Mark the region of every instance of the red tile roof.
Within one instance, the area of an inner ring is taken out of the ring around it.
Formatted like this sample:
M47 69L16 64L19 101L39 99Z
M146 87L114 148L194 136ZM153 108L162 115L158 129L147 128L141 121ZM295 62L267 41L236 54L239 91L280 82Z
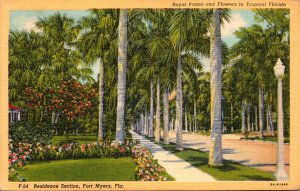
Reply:
M9 104L9 109L16 110L21 110L21 108L19 108L13 105Z

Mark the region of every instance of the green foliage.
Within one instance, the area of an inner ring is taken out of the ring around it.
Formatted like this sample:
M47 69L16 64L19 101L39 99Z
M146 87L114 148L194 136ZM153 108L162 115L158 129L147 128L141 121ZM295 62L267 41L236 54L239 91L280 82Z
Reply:
M82 144L95 143L97 140L97 136L95 135L78 135L60 136L55 136L57 135L53 136L51 140L51 144L56 145L61 145L67 143L75 143Z
M281 59L285 66L285 76L283 82L283 94L285 134L289 134L289 120L290 116L289 99L289 75L289 61L289 10L285 9L259 9L254 10L255 18L258 23L248 27L242 27L234 33L239 40L231 49L229 57L232 61L230 65L227 66L223 72L223 90L225 97L224 103L225 107L225 118L228 120L231 114L230 107L234 107L233 112L234 118L233 123L240 127L240 121L238 124L235 117L240 115L242 102L246 102L250 104L251 122L254 122L254 111L258 106L258 88L262 89L264 93L265 109L269 105L273 112L277 110L277 80L274 74L274 70L273 68L278 58ZM274 127L276 127L276 122L274 119ZM266 125L266 119L265 121L264 128Z
M26 178L22 175L21 174L23 170L24 172L24 169L19 168L21 169L10 168L9 171L9 175L8 180L14 182L25 182L26 180Z
M37 23L40 32L10 31L9 40L9 102L26 109L26 120L30 123L37 121L47 122L51 127L52 114L43 108L39 107L33 110L26 106L30 102L38 101L42 105L44 100L28 99L25 89L31 87L35 89L55 88L68 79L85 82L99 93L99 81L91 78L92 71L91 66L100 59L104 66L104 118L103 122L105 138L112 140L116 129L117 91L117 42L119 10L105 10L91 9L89 15L83 17L78 20L58 13L39 19ZM168 89L171 94L176 86L176 63L180 53L183 67L184 103L184 109L187 113L189 121L195 118L200 130L209 130L210 124L210 85L209 72L203 72L202 59L209 56L209 29L211 22L212 9L195 10L191 9L181 10L161 9L134 9L129 11L128 36L128 62L126 96L126 127L135 122L141 112L149 111L150 99L150 83L160 79L162 90ZM251 105L251 122L254 122L254 106L258 104L257 94L259 86L264 90L266 103L271 105L272 111L276 111L276 79L273 74L273 67L278 56L286 66L286 75L283 82L284 112L285 134L289 135L289 104L289 10L285 9L254 9L256 25L238 29L235 33L239 41L230 48L222 41L223 81L222 87L224 124L228 129L232 126L236 129L240 129L241 102L245 100ZM92 105L83 116L69 114L72 121L60 116L56 125L59 134L76 132L83 133L97 133L99 121L98 108L98 95L95 100L91 101ZM230 9L221 9L222 22L230 20ZM175 101L170 99L170 119L175 118ZM193 106L196 102L197 116L194 116ZM50 107L61 103L55 103L46 104ZM60 98L61 94L55 97Z
M15 122L10 124L9 129L9 135L12 143L15 144L21 142L36 144L37 143L48 144L52 137L52 131L51 126L45 123L39 123L19 122Z

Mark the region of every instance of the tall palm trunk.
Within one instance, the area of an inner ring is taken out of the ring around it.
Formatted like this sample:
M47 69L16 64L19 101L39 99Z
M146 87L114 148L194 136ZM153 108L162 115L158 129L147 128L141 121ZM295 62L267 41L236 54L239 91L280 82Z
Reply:
M226 131L224 124L224 113L223 109L222 109L221 114L221 121L222 133L225 133L225 129ZM222 105L221 107L222 108Z
M194 98L194 118L193 116L194 120L194 126L196 132L197 130L197 113L196 108L197 110L196 101Z
M148 124L147 126L148 120L148 114L147 109L145 109L144 122L144 128L143 135L146 136L147 134L147 130L148 126L147 128Z
M149 121L150 119L149 126L149 137L152 138L154 137L154 102L153 104L154 100L153 85L153 81L151 81L150 86L150 117Z
M222 136L221 132L222 128L221 113L222 112L221 103L222 96L221 92L222 86L222 68L221 70L222 64L222 59L221 38L221 34L220 9L213 9L213 16L210 29L210 79L211 101L211 135L210 139L209 162L209 166L223 166L222 145Z
M141 122L139 118L138 121L137 132L140 133L141 126Z
M156 94L157 98L156 107L156 119L155 134L155 141L159 142L160 140L160 133L161 135L160 128L160 82L158 78L157 83L157 90Z
M176 94L176 122L177 120L176 127L176 149L179 150L183 150L182 135L182 128L183 122L182 118L183 114L183 101L182 82L182 73L183 73L181 57L181 51L180 49L178 53L177 68L177 75Z
M267 108L265 112L266 112L266 116L265 114L266 118L266 128L267 132L270 132L271 130L269 120L269 105L267 105Z
M140 126L141 124L140 130L140 134L143 135L144 127L144 116L142 112L140 114Z
M270 104L269 103L267 108L268 112L268 117L269 125L268 123L269 127L269 128L271 132L272 136L274 136L274 128L272 116L272 108Z
M241 127L242 131L242 134L245 135L246 133L246 126L245 111L245 106L246 108L244 101L242 103L242 109L241 114L242 122L241 126L242 124L242 129Z
M262 88L259 88L259 120L260 134L260 138L263 138L264 134L264 127L263 129L264 123L264 96Z
M99 94L99 122L98 137L97 141L99 142L103 141L104 136L103 131L103 122L104 104L104 64L100 58L99 61Z
M125 139L125 106L126 86L126 82L127 60L127 30L128 14L128 10L124 9L121 9L120 12L119 20L118 33L118 69L117 100L117 110L116 131L116 136L115 141L118 143L124 143Z
M233 126L233 104L231 101L231 131L233 132L234 131Z
M185 116L185 123L184 121L185 125L185 130L189 129L188 128L188 120L186 108L185 106L185 112L184 110Z
M250 105L250 101L248 101L247 106L247 130L250 131L251 131L250 116L250 112L251 110Z
M165 88L163 99L163 111L164 125L164 129L163 134L164 142L165 144L169 144L169 105L168 94L168 90L169 89Z
M258 131L258 117L257 112L258 114L257 109L257 108L255 105L255 131Z

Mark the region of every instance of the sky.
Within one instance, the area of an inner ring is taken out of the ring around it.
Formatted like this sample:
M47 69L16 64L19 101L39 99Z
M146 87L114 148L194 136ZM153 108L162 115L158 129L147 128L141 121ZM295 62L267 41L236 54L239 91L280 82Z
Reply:
M225 22L221 28L221 32L222 40L226 42L226 43L230 48L238 40L233 33L241 27L246 27L251 25L255 23L254 17L254 13L250 10L231 10L231 18L229 22ZM36 21L40 18L45 17L57 12L56 10L35 10L31 11L29 10L23 11L10 11L10 30L26 30L28 31L33 30L38 31L38 29L35 25ZM68 16L72 17L76 20L83 16L89 15L88 11L82 10L60 10L59 12ZM201 58L201 62L203 63L204 69L205 71L209 71L209 58ZM93 70L95 71L93 76L96 77L98 69L98 63L93 65Z

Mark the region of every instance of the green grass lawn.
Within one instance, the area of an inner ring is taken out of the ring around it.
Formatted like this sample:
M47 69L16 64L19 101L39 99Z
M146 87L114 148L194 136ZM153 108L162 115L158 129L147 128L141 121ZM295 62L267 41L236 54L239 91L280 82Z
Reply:
M76 142L80 144L84 144L93 143L97 141L97 136L95 135L69 135L68 137L63 135L59 135L57 136L53 136L51 140L51 143L55 145L59 145L61 143L69 143ZM126 136L127 138L131 138L131 134L128 132L126 132ZM114 134L111 136L114 137Z
M214 168L208 167L208 153L203 152L192 149L186 149L183 151L175 151L175 144L163 145L165 144L159 143L163 148L171 152L180 158L188 162L192 165L209 174L218 180L225 180L244 181L242 180L260 181L275 180L272 173L260 170L246 166L230 161L224 160L224 166L221 168Z
M61 143L67 143L76 142L80 144L91 143L93 143L97 141L97 139L96 135L71 135L67 137L65 136L53 136L51 140L51 143L57 145Z
M26 178L26 181L136 181L134 169L136 165L132 158L127 157L125 158L114 159L112 158L90 159L69 160L65 160L44 162L35 162L26 166L26 170L20 174Z

